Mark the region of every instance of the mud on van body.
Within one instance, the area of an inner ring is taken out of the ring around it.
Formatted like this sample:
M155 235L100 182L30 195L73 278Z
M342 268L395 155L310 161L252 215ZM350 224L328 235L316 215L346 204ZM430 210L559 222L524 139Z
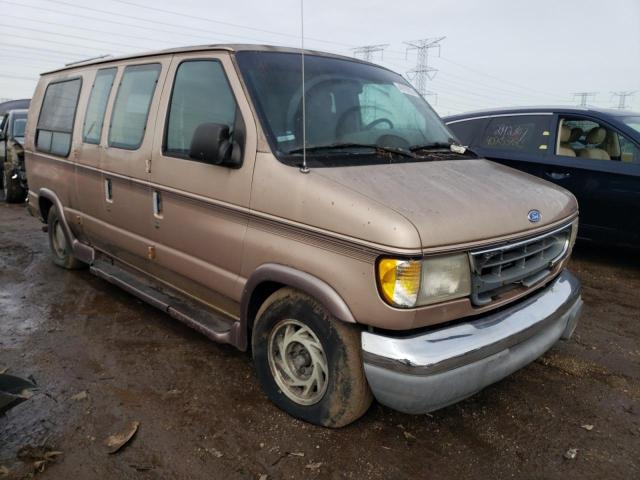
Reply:
M400 75L374 65L344 57L308 51L305 60L305 95L302 91L300 50L234 45L185 48L114 59L102 59L43 74L33 97L25 142L30 211L46 222L54 262L65 268L89 267L93 273L129 291L213 339L252 352L258 377L269 398L292 415L323 426L342 426L364 414L373 397L392 408L411 413L427 412L463 399L532 361L574 330L582 306L578 281L564 269L575 239L578 211L574 196L557 186L479 158L452 143L450 133L429 106ZM302 130L302 101L306 98L306 143Z

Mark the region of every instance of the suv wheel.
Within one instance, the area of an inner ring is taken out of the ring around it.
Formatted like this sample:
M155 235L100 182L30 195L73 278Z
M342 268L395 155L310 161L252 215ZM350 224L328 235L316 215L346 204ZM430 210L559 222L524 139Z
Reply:
M317 302L307 295L290 288L284 288L272 294L264 303L257 314L252 336L253 358L259 380L268 397L279 407L293 416L314 424L330 427L341 427L354 421L365 413L372 401L372 396L364 375L361 353L360 332L356 327L335 319Z
M71 246L67 243L62 226L59 215L55 206L51 206L48 215L48 232L50 248L52 253L54 263L63 268L72 270L86 267L86 264L74 257L71 252Z
M11 172L8 171L6 167L4 167L2 175L2 185L4 196L5 201L8 203L20 203L24 201L26 196L26 193L20 184L19 178L13 179L11 177Z

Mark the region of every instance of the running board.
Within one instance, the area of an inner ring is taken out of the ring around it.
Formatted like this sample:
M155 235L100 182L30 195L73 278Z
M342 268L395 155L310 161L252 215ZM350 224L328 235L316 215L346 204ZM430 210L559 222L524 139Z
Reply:
M216 342L237 345L237 335L240 327L240 323L200 303L169 287L160 287L144 275L122 267L107 260L97 259L90 267L91 273L117 286L159 309Z

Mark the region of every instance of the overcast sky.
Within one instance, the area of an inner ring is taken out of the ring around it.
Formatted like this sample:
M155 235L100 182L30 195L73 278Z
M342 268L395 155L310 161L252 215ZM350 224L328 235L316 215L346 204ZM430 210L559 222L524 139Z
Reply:
M440 70L428 87L438 95L428 98L442 115L487 107L536 104L574 104L573 91L599 92L589 103L606 107L616 104L611 91L638 91L627 105L640 111L640 0L537 0L527 1L501 0L371 0L367 1L305 0L305 43L307 47L351 55L353 47L375 44L389 44L382 57L378 55L374 60L406 76L415 65L415 51L405 55L404 41L443 36L441 56L431 51L430 65ZM225 0L108 0L92 1L70 0L0 0L0 98L30 98L39 73L71 61L102 54L119 54L186 45L223 42L260 43L300 46L300 0Z

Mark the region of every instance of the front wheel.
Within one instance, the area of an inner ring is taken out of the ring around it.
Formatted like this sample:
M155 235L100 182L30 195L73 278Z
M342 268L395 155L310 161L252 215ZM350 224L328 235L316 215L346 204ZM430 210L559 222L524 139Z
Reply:
M372 401L372 396L364 375L360 341L360 331L355 327L333 318L322 305L307 295L290 288L284 288L272 294L264 303L257 314L252 336L253 356L258 378L268 397L279 407L293 416L314 424L330 427L341 427L354 421L365 413Z

